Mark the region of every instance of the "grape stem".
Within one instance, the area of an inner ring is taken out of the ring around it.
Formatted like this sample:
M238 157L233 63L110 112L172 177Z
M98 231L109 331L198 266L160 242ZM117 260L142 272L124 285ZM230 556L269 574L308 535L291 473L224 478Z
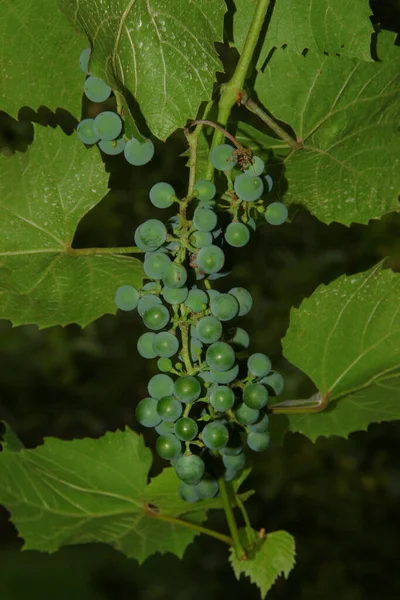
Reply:
M323 395L317 393L308 399L290 400L280 402L274 405L270 406L269 411L270 412L278 414L289 414L293 413L302 414L315 413L323 411L328 406L329 392L327 392Z
M298 141L293 138L281 127L277 124L275 120L271 117L263 110L243 91L240 94L241 104L253 113L257 115L278 137L287 143L292 149L297 150L304 148L304 144L302 142Z
M271 0L258 0L248 32L244 46L232 77L229 81L221 86L221 93L218 108L218 123L225 128L227 124L232 108L238 100L240 93L244 86L248 71L252 63L253 56L267 12ZM220 144L223 139L223 133L216 129L214 132L211 149ZM214 167L209 160L205 179L212 180L214 172Z
M189 168L188 197L193 193L194 185L196 181L197 161L198 142L199 136L203 127L204 121L200 120L192 123L189 127L184 128L184 132L188 142L190 155L189 160ZM206 117L213 105L213 101L211 99L207 104L204 110L203 116ZM188 128L197 123L196 129L191 134Z
M235 496L235 500L238 507L242 515L245 524L247 529L247 535L248 541L250 546L255 543L256 543L257 539L256 533L253 529L244 504L237 494Z
M243 146L238 142L236 138L225 129L221 126L217 124L212 121L205 119L199 119L201 120L196 120L190 123L188 127L191 127L198 124L208 125L219 131L223 133L224 136L231 140L234 145L240 150L243 150Z
M246 557L246 553L240 540L239 533L233 512L227 484L225 480L224 475L218 479L219 487L220 494L226 518L233 542L233 547L234 545L236 555L239 560L244 560ZM235 496L235 502L237 502L236 494Z
M198 533L202 533L219 540L230 546L234 545L232 538L216 531L197 524L195 523L167 515L161 514L147 506L146 507L146 513L147 515L173 524L179 526L188 528L193 530Z

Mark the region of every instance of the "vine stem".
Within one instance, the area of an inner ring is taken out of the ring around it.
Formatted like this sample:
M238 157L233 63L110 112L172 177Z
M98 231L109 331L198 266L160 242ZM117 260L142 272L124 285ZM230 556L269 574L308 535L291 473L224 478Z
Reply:
M184 132L188 142L190 155L189 160L189 169L188 196L189 196L193 193L194 185L196 181L197 161L198 139L204 124L204 120L199 120L184 128ZM210 100L205 107L203 115L204 119L207 116L213 105L213 100ZM196 124L197 125L195 129L191 134L189 131L189 127Z
M88 248L76 249L71 247L66 250L68 254L77 255L96 255L119 254L130 254L143 253L143 251L137 247L124 247L102 248Z
M240 58L230 81L221 86L221 94L219 104L217 121L225 128L227 124L230 114L232 108L238 99L238 95L243 88L244 84L246 78L265 18L271 0L258 0L258 1ZM213 137L211 149L220 144L223 139L223 133L215 129ZM211 180L215 169L209 161L205 178Z
M289 400L277 403L277 404L270 406L269 411L276 414L304 414L321 412L327 407L329 398L329 392L327 392L323 395L317 393L308 399L300 400Z
M237 139L225 129L219 125L210 120L206 119L199 119L190 123L189 127L199 124L208 125L221 132L224 136L231 140L234 145L239 149L243 149L243 146L239 143Z
M304 144L298 141L293 138L282 128L264 111L249 97L244 92L242 95L241 102L245 107L253 113L257 115L277 136L288 144L292 149L296 150L304 148Z
M191 529L201 534L202 533L219 540L230 546L234 545L233 539L230 537L216 531L189 521L188 521L167 515L160 514L154 511L147 507L146 513L151 516L160 520L168 522Z
M233 512L229 496L227 484L225 480L224 475L218 479L219 485L220 494L226 518L233 542L233 544L238 559L242 559L247 555L240 540L237 526ZM237 501L237 498L234 499Z

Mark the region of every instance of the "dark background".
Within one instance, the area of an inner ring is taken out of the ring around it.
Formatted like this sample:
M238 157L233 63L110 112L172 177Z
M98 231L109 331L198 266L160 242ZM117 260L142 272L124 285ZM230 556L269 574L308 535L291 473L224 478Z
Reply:
M321 439L315 444L299 435L288 435L283 446L258 456L247 485L258 491L247 503L253 526L269 530L286 529L295 536L297 544L297 565L287 582L281 578L268 597L272 600L376 600L399 600L400 594L398 567L400 516L400 423L372 425L367 432L353 433L347 441L339 438ZM146 393L146 381L155 371L155 364L136 355L136 340L143 328L136 315L119 313L116 317L106 315L83 330L76 326L38 331L34 325L12 329L8 322L0 321L0 418L9 422L29 448L41 443L44 436L55 436L65 439L86 436L96 437L126 425L137 428L134 417L134 406ZM388 266L400 271L400 215L390 215L367 226L324 225L302 210L291 210L292 222L277 228L266 225L256 231L248 247L237 258L232 275L217 286L223 290L234 283L249 288L255 301L252 313L242 323L251 334L253 351L268 352L276 368L286 376L286 397L302 397L313 392L312 384L281 357L281 341L288 324L289 310L322 283L328 283L339 276L364 270L389 255ZM226 548L214 540L201 536L187 550L183 562L170 555L150 557L142 566L104 545L90 545L65 548L54 555L20 551L21 544L5 510L0 511L0 600L170 600L197 600L227 597L258 599L257 589L246 582L237 583L228 564ZM173 136L166 145L160 144L154 161L146 168L130 169L118 158L108 161L113 192L81 222L75 241L75 247L130 245L135 226L152 213L146 195L153 182L165 179L184 191L184 160L177 155L185 149L180 136ZM375 24L399 32L400 6L399 0L371 1ZM3 114L0 118L0 147L10 154L12 146L24 150L20 128ZM209 525L225 531L224 514L211 514ZM56 125L50 114L43 113L33 119ZM144 432L150 444L153 440L152 433ZM162 466L156 461L155 472Z

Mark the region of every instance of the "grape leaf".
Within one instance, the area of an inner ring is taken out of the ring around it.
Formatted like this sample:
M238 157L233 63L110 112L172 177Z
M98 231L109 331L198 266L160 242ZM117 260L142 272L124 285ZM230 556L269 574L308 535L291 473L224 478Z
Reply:
M20 439L7 422L3 421L0 421L0 425L4 430L3 434L0 434L0 447L7 447L8 450L16 452L20 450L24 447Z
M18 153L9 158L0 157L3 168L0 183L0 318L8 319L15 325L34 323L41 328L59 324L78 323L82 327L106 313L115 313L114 295L117 287L127 282L140 287L142 276L141 262L136 259L98 252L73 250L71 246L77 225L84 215L100 201L107 191L107 175L96 149L87 150L75 135L67 136L59 129L37 128L35 141L26 153Z
M371 61L370 45L373 28L370 20L371 12L368 0L320 0L316 2L312 0L278 0L274 5L264 36L258 59L257 66L261 68L272 48L288 45L290 49L301 54L305 48L321 53L338 54L367 61ZM236 11L234 15L233 37L235 47L242 51L250 24L257 4L256 0L236 0Z
M286 358L303 371L311 378L322 395L328 394L329 404L325 410L317 414L289 415L289 428L293 431L299 431L314 441L320 435L339 435L345 437L355 430L366 430L370 423L400 419L400 307L399 302L400 276L389 270L383 270L380 264L370 270L353 276L342 276L327 286L321 285L308 299L304 300L299 309L292 309L289 328L283 341L284 354Z
M282 574L287 578L295 563L295 544L294 539L290 534L285 531L277 531L268 534L264 540L259 541L256 547L249 555L247 560L241 560L237 558L234 549L231 548L230 561L236 577L239 580L242 573L249 577L252 583L255 583L260 590L262 599L264 599L278 577Z
M205 520L207 504L203 502L192 504L180 502L178 495L178 479L170 477L172 469L166 470L147 484L149 471L152 463L152 453L144 444L143 437L126 427L125 431L109 432L99 439L80 439L65 441L54 438L46 438L43 445L31 450L12 452L6 447L0 454L0 501L10 512L12 521L25 541L24 549L33 549L51 553L68 544L99 542L108 543L128 556L142 562L149 556L157 552L172 552L180 558L197 533L191 526ZM173 494L177 502L177 508L173 508Z
M85 45L84 39L75 33L73 29L59 9L55 0L43 0L39 3L35 0L0 0L0 37L2 41L2 57L0 63L0 86L1 110L8 112L11 116L16 117L20 108L28 106L35 110L44 105L54 111L60 106L78 118L81 111L81 101L84 76L79 67L79 56Z
M221 67L213 43L222 40L223 19L226 8L224 0L204 0L200 2L188 2L184 0L106 0L99 2L92 0L60 0L60 6L76 28L86 34L93 48L90 67L92 73L104 78L113 88L119 90L126 98L130 93L134 97L153 134L160 139L165 139L176 129L185 125L188 119L195 118L201 102L210 98L216 70Z
M368 63L309 52L306 57L297 55L287 49L276 50L264 73L258 75L255 86L259 99L278 120L288 123L295 132L297 139L304 141L304 148L278 157L284 164L286 182L282 182L281 192L285 194L285 202L303 205L322 221L328 223L335 221L348 225L353 222L364 223L400 208L398 197L400 190L400 134L398 126L398 101L400 89L400 49L394 45L394 36L390 33L382 33L379 37L382 62Z

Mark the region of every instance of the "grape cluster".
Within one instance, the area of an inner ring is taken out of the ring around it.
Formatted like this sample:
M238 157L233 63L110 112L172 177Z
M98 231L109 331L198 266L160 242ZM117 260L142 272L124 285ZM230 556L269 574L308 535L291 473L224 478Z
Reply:
M148 384L148 396L140 401L136 408L136 417L141 426L154 428L158 434L156 450L160 457L171 462L181 483L179 490L181 497L190 502L213 497L218 493L218 478L224 476L228 482L240 475L246 465L245 440L248 448L256 452L266 450L269 440L268 396L280 394L283 388L283 377L272 369L271 360L263 353L254 353L243 359L250 342L247 332L236 324L235 319L247 315L252 308L253 300L249 291L242 287L234 287L224 294L212 288L210 282L220 276L225 264L224 248L228 245L239 247L247 242L255 222L250 211L263 192L264 184L260 176L264 169L264 162L254 156L244 171L236 176L233 188L219 198L218 202L227 201L228 225L221 223L216 211L216 186L209 180L200 180L195 183L192 195L179 200L172 185L165 182L156 183L149 191L150 202L157 208L167 208L177 203L180 208L178 216L172 218L165 224L155 217L139 225L134 234L135 245L144 252L144 272L149 281L139 290L129 284L118 287L115 297L116 306L125 312L137 309L147 330L138 339L137 348L140 355L148 359L158 359L157 365L160 372L151 378ZM213 148L210 158L216 168L229 173L237 163L233 147L226 144ZM286 216L279 203L272 203L264 210L266 220L278 224Z
M139 166L146 164L151 160L154 154L154 143L148 139L139 140L134 137L127 139L123 134L123 121L119 114L111 110L102 111L94 118L85 118L77 125L77 135L84 144L90 145L97 144L103 153L110 155L117 155L124 152L125 159L132 165ZM90 74L88 70L91 50L87 48L82 51L79 61L80 67L85 74L84 90L85 96L92 102L99 103L107 101L113 92L105 81Z

